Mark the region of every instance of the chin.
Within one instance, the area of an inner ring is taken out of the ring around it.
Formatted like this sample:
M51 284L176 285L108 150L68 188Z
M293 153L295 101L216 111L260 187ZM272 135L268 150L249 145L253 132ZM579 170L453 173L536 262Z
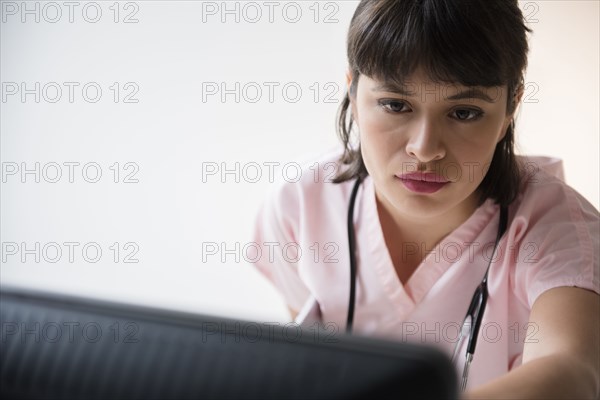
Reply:
M433 218L444 215L449 209L448 204L433 202L431 200L415 199L407 199L398 205L397 210L412 218L420 218L424 219Z
M457 182L452 182L437 192L430 194L421 194L412 192L403 187L393 192L395 199L394 203L401 207L403 211L407 209L411 213L415 215L418 213L425 217L427 215L432 216L444 214L452 210L460 214L471 214L478 206L479 195L475 187L470 186L466 187Z
M450 209L449 202L447 197L438 192L426 195L414 193L400 187L399 188L397 183L388 187L384 194L386 202L399 212L412 218L416 217L421 218L429 218L441 215Z

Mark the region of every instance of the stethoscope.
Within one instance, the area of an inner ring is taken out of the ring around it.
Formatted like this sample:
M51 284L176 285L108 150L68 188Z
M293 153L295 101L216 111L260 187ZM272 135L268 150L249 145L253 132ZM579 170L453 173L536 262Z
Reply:
M488 295L487 285L488 273L499 242L507 228L508 216L508 212L506 206L501 206L500 211L499 224L493 252L491 256L484 276L481 282L477 287L474 293L463 323L459 337L455 347L452 359L454 363L465 336L464 334L467 329L469 330L468 342L466 352L466 358L463 370L461 382L461 390L465 389L467 382L469 372L469 368L475 351L478 335L486 306ZM350 294L347 319L346 332L351 334L355 307L356 287L356 277L355 236L353 220L354 208L357 193L362 180L359 176L354 185L350 198L347 223L348 227L348 237L350 253Z

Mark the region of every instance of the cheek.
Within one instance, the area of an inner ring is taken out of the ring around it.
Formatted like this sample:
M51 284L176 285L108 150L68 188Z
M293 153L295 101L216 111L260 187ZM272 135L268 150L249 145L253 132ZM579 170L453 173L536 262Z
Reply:
M367 104L359 103L359 109L360 119L358 124L360 131L361 144L367 147L370 151L375 152L380 156L388 155L393 153L392 149L397 148L400 136L398 133L398 122L388 117L376 106L372 106Z
M388 136L393 137L395 132L397 132L399 127L399 120L382 110L381 106L374 105L371 103L362 102L364 103L359 103L359 112L361 115L362 120L361 121L365 129L374 134L377 134L383 137Z
M397 148L398 135L394 135L392 129L380 120L371 116L363 113L363 117L360 121L359 126L361 147L364 163L371 175L374 171L381 170L389 161L394 155Z
M451 157L453 160L452 164L457 163L453 168L459 165L462 176L460 180L464 183L471 184L477 186L483 179L489 168L494 152L496 145L496 136L490 132L490 133L476 139L457 141L451 145L452 153Z
M446 143L455 158L465 162L480 162L489 158L490 162L498 141L503 137L503 117L499 114L497 115L490 115L490 118L484 121L458 129L447 136Z

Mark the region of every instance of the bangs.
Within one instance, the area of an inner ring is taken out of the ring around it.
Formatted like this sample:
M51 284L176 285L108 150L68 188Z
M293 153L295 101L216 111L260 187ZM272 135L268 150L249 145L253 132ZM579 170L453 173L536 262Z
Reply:
M525 68L526 58L511 52L507 42L519 42L527 48L526 35L499 30L493 20L511 18L517 20L519 16L507 10L507 7L498 8L495 1L486 1L484 6L470 7L475 0L467 1L426 0L420 1L392 1L373 0L362 2L360 6L370 8L369 12L356 12L352 26L357 27L348 34L348 58L350 67L356 72L377 80L399 86L405 84L407 78L418 68L422 68L432 81L442 83L458 83L465 86L500 86L504 84L514 87L518 82L512 82L511 77L517 76ZM527 29L519 19L518 23Z

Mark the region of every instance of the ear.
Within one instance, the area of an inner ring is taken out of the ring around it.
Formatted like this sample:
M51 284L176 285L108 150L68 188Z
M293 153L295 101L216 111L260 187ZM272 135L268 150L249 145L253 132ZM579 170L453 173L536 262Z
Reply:
M513 119L520 107L522 98L524 94L524 86L525 85L521 84L516 88L514 96L515 105L515 109L513 112L512 117Z
M521 102L524 92L524 85L520 84L516 90L514 96L515 108L511 114L506 114L505 121L502 128L501 134L497 142L498 143L503 139L510 124L514 119L520 107Z
M352 115L353 118L355 123L358 123L358 115L356 107L355 98L350 93L352 83L353 75L352 77L352 72L348 68L345 75L346 79L347 91L350 102L350 104Z
M346 81L348 93L350 91L350 87L352 82L352 74L350 70L351 69L347 69L345 76L346 76Z

